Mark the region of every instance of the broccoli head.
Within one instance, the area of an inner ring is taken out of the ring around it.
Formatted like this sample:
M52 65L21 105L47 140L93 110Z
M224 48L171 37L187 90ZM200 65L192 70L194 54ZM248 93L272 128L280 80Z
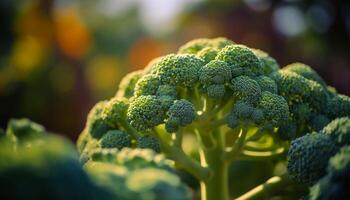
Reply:
M174 167L190 174L201 182L203 199L228 199L228 173L228 166L232 161L240 159L281 158L288 149L288 170L292 178L304 183L312 184L324 174L328 158L335 154L339 147L331 135L322 133L305 134L320 130L332 120L340 115L347 115L347 98L340 95L323 81L311 67L300 63L295 63L280 69L279 64L265 52L235 43L225 38L204 39L192 40L179 48L177 53L168 54L152 60L144 69L127 75L119 87L116 97L99 103L91 110L85 127L77 143L82 161L89 163L102 155L96 152L110 152L114 149L119 149L115 154L123 154L123 149L146 150L161 154L174 161ZM195 138L198 144L195 148L199 159L192 158L183 146L187 137ZM113 155L102 158L109 160L119 159ZM336 105L335 111L331 111L330 105ZM296 139L290 144L287 140ZM316 159L322 157L327 159Z
M334 143L331 138L324 134L313 132L315 133L307 134L292 141L291 146L288 152L287 160L287 164L288 172L291 178L301 183L312 184L319 180L322 176L326 174L326 168L329 158L333 156L337 151L338 149Z
M309 197L310 200L314 200L345 199L350 199L350 193L348 189L350 186L350 145L342 147L338 153L329 160L328 169L327 168L328 174L324 177L313 186L311 187Z

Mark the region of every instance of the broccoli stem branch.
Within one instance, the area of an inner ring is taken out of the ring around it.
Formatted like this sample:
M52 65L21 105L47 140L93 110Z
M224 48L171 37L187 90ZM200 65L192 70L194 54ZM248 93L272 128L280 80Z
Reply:
M120 120L120 122L119 122L121 126L125 129L125 131L131 135L132 139L137 139L140 135L140 133L128 123L124 120Z
M154 131L156 135L159 139L161 147L164 153L168 156L175 161L175 163L178 167L182 168L194 176L199 180L206 180L209 176L209 169L205 167L202 167L199 162L196 161L184 153L182 149L175 146L173 144L169 144L166 138L165 138L156 130L154 130Z
M267 199L278 192L282 190L287 185L291 183L292 182L288 176L288 174L285 174L281 176L275 176L269 179L264 183L254 188L248 192L237 198L235 199L238 200L250 200L263 199Z
M218 132L214 132L215 137L214 138L217 144L214 148L210 149L201 149L200 153L201 161L201 165L209 168L211 172L210 176L208 179L201 181L200 186L201 184L201 192L202 200L226 200L229 198L228 187L228 173L229 161L225 159L223 155L225 154L224 148L225 144L224 135Z
M247 134L247 130L244 128L242 128L240 133L236 141L233 146L230 150L226 151L225 158L229 160L233 160L234 158L240 154L243 148L245 143L245 139Z

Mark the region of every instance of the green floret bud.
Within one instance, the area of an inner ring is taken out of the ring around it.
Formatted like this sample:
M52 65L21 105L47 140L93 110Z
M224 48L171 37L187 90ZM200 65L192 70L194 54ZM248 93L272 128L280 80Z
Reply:
M171 161L167 159L161 154L159 154L154 151L150 149L134 149L124 148L117 154L117 158L115 162L118 165L124 166L131 170L139 169L149 167L157 167L171 171L172 171L172 167L173 165L172 161Z
M91 155L87 155L91 157L91 161L99 162L114 163L117 161L117 155L119 152L117 148L94 148L96 149L92 149L89 153Z
M328 174L324 177L316 184L310 189L310 200L324 200L335 199L339 200L344 199L349 199L350 197L349 187L350 179L350 146L345 146L334 156L329 160L328 170Z
M137 148L146 149L151 149L156 152L159 153L160 153L160 145L158 139L154 137L150 136L140 136L137 141Z
M24 119L11 119L8 123L7 129L6 131L7 135L11 135L15 137L16 137L17 140L22 141L33 139L38 139L36 138L40 137L44 135L46 131L44 127L37 123L33 122L28 119L22 118Z
M268 122L274 124L272 125L277 126L288 120L289 114L289 108L287 103L285 99L281 96L265 91L262 94L262 96L258 106L263 111L265 118Z
M165 107L161 99L160 99L155 96L147 95L149 96L140 96L132 100L127 111L127 118L129 119L131 126L135 127L137 130L142 131L156 126L162 123L163 123L165 116L167 108L165 108Z
M350 143L350 118L346 117L342 117L344 118L338 118L329 123L328 125L323 128L322 132L327 135L329 135L335 143L339 146L349 145Z
M202 38L193 40L188 42L179 48L178 54L179 53L186 53L195 54L204 49L208 47L219 49L223 48L226 46L234 44L234 42L228 39L221 37L216 38L210 39L206 38Z
M170 132L174 132L174 128L176 129L180 126L185 126L191 123L195 119L196 115L194 107L192 103L186 100L175 100L173 104L169 109L167 113L168 118L166 124L167 131ZM167 124L168 124L170 129L167 128Z
M109 130L100 140L100 146L103 148L114 148L121 149L125 147L131 147L131 139L129 135L125 132L118 130Z
M285 97L290 105L292 105L295 103L307 103L313 110L317 111L321 111L325 109L326 103L328 99L328 95L326 89L316 82L312 80L309 80L293 72L285 70L285 71L281 70L278 73L274 73L272 77L276 82L278 86L278 90L279 94Z
M213 84L215 85L211 85L206 88L207 91L207 95L212 98L220 98L224 96L226 92L226 88L225 85L221 84Z
M112 127L104 120L103 113L104 108L107 102L105 101L100 101L102 102L98 102L91 110L88 115L87 121L87 125L86 123L88 133L94 138L101 138L107 131L112 129L114 127Z
M232 79L231 83L232 83L230 86L234 93L234 95L240 99L248 101L250 103L254 103L258 101L260 99L261 95L261 89L259 85L256 81L252 79L247 76L240 76L233 79Z
M214 84L223 84L229 82L232 78L230 68L226 63L221 61L215 60L213 60L200 69L200 82L205 86L211 85Z
M190 200L191 196L189 195L189 191L185 185L181 183L180 178L174 174L167 172L167 171L155 168L146 168L131 172L128 177L127 184L128 188L140 196L135 199L146 200L161 200L165 199L170 200Z
M241 75L258 75L262 73L261 68L261 63L257 56L247 47L243 45L229 45L222 49L218 54L216 58L218 60L226 62L230 67L234 77Z
M255 79L258 83L262 91L267 91L272 93L277 94L277 86L274 80L269 77L265 76L260 76Z
M294 72L306 78L307 79L312 80L317 82L323 86L327 86L326 85L323 79L309 66L302 63L293 63L289 65L288 65L282 69Z
M156 74L162 84L164 84L176 86L191 87L198 82L199 76L199 72L200 68L204 65L204 61L201 59L189 54L171 54L162 58L153 69L152 74Z
M96 199L98 196L94 187L86 173L82 170L74 147L69 141L57 136L45 133L42 137L32 138L30 145L22 144L17 145L15 150L10 146L6 145L2 142L0 146L0 173L1 199L24 199L28 200L53 199L74 199L78 198L85 199Z
M155 95L160 85L160 82L159 77L153 74L148 74L143 76L137 81L137 82L135 86L135 96L148 95Z
M260 124L264 122L265 118L264 112L262 110L258 109L254 109L253 114L252 112L251 117L254 123L256 124Z
M333 118L341 117L345 117L346 116L350 117L350 97L343 95L339 94L335 94L327 103L327 105L326 114Z
M232 77L231 72L229 67L226 63L221 61L213 60L204 66L200 71L200 81L206 89L209 97L218 98L224 96L226 90L224 84L230 81Z
M236 116L235 117L235 113L231 112L228 116L227 114L226 120L228 127L232 128L232 129L237 127L239 123L239 122Z
M252 49L253 53L258 57L261 63L261 65L262 71L264 75L269 75L274 72L277 72L279 69L279 65L275 59L271 57L265 52L261 50L257 49Z
M178 53L186 53L195 54L206 47L210 46L209 45L210 39L206 38L202 38L198 39L192 40L186 43L180 47Z
M206 62L204 63L208 63L213 60L214 60L217 55L218 51L218 49L210 47L207 47L199 51L196 55L198 57L204 60Z
M174 99L178 96L177 95L176 87L168 85L162 85L157 89L156 96L167 96L171 98L175 98Z
M330 158L336 153L338 149L334 143L331 138L324 134L313 133L311 134L307 134L297 139L292 141L291 146L288 152L287 161L287 166L288 172L291 178L301 183L312 184L319 180L323 176L325 175L328 162L329 158Z
M118 98L114 98L112 99L106 103L102 112L102 116L105 122L111 127L117 127L118 123L126 118L126 113L128 106L126 102L122 100L116 99Z
M232 112L237 119L244 120L250 119L255 109L249 104L248 104L243 101L238 101L235 105L235 106Z
M119 98L122 97L128 98L133 96L134 94L134 89L137 81L141 78L143 74L143 70L136 70L138 71L131 72L124 76L119 85L118 90L115 96Z

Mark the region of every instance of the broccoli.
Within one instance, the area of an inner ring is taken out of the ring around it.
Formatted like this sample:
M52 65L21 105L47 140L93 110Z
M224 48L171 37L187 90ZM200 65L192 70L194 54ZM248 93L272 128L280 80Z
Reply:
M341 147L342 146L346 145L350 145L350 118L346 117L342 117L344 118L338 118L329 123L328 125L323 128L322 132L325 134L329 135L335 143L336 144Z
M146 149L151 149L156 152L159 153L160 153L160 146L159 142L156 137L150 136L144 135L146 136L140 136L137 141L137 148Z
M27 119L13 119L9 121L5 136L0 139L0 195L0 199L29 200L39 200L54 199L59 200L68 199L109 199L110 196L106 190L95 185L81 167L74 146L66 140L52 134L48 134L42 126ZM13 143L13 139L20 142Z
M114 195L112 199L122 199L131 200L135 199L146 200L160 200L164 199L185 200L190 199L190 194L186 186L181 182L179 178L172 169L172 162L165 159L162 155L156 154L150 150L146 150L123 148L125 149L119 151L116 149L96 149L93 153L92 159L83 166L96 183L101 187L105 188Z
M126 147L131 147L131 140L129 134L119 130L110 130L101 138L100 143L101 147L104 148L115 148L120 149Z
M327 168L328 174L325 176L313 186L311 187L309 197L310 200L324 200L335 199L333 200L349 199L350 197L349 186L350 188L350 145L342 147L339 152L329 160L328 169Z
M315 133L307 134L292 141L291 146L288 152L288 161L287 165L288 171L291 177L299 182L309 184L313 184L325 174L325 170L328 162L328 159L334 155L338 150L336 146L329 136L322 134L314 132Z
M228 168L233 161L245 159L259 159L286 158L285 153L289 148L288 161L288 168L293 178L309 184L313 183L323 175L327 159L320 160L313 156L331 157L339 148L336 141L324 133L309 133L322 130L324 125L336 118L348 115L348 97L342 96L324 82L311 67L300 63L295 63L281 69L276 61L265 52L235 43L225 38L210 39L204 38L191 41L180 47L178 52L154 59L142 70L129 74L123 79L116 96L109 100L102 101L93 107L87 119L86 125L77 143L82 161L88 163L93 160L95 150L112 150L108 147L119 148L122 152L124 148L153 150L154 152L163 154L169 159L174 161L176 169L183 170L195 177L200 182L202 199L210 200L215 199L225 200L229 198L228 185ZM188 135L197 139L199 160L193 158L184 150L184 141ZM128 140L125 134L111 136L111 130L129 134ZM331 111L330 105L335 106L338 113ZM290 146L291 139L295 139Z

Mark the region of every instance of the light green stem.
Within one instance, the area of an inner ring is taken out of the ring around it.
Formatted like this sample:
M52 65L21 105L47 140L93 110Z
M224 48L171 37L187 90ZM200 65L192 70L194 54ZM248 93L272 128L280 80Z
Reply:
M291 183L291 181L287 174L285 174L281 176L276 176L269 179L264 183L254 188L240 197L236 198L236 200L252 200L267 199L281 190L287 185Z
M223 159L222 152L223 152L221 148L216 148L209 151L205 151L201 152L201 162L202 166L208 166L211 172L210 177L206 180L201 182L201 200L229 200L228 183L228 169L229 163Z

